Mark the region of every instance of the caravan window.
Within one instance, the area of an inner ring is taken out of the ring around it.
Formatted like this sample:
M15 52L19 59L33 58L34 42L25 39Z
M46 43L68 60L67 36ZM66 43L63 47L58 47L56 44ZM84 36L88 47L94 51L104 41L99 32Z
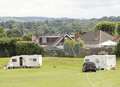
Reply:
M34 58L33 61L36 62L38 60Z
M12 59L12 62L17 62L17 60L16 59Z
M89 59L85 59L85 62L89 62L90 60Z

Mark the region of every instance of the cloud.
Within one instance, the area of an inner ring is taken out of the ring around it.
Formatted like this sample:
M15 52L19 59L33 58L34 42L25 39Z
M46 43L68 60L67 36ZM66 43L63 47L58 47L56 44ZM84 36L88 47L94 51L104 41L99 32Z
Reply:
M79 0L79 3L81 4L79 4L81 8L93 8L106 7L104 8L114 6L116 5L119 5L120 3L120 1L118 0L108 0L110 1L106 0Z
M94 17L111 16L119 16L120 14L119 10L120 8L119 3L120 5L120 0L88 0L0 0L0 16L39 16L56 17L63 17L80 18L89 18Z

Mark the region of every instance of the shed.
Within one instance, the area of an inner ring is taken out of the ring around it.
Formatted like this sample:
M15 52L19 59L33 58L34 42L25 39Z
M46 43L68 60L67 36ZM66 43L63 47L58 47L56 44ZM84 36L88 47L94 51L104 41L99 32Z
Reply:
M116 55L91 55L89 56L85 56L84 61L85 62L91 62L95 63L95 64L98 70L99 69L105 69L110 70L111 69L115 69L116 65Z
M42 66L42 56L40 55L22 55L18 56L15 56L11 57L9 62L7 66L7 68L14 68L27 67L25 68L34 67L38 67Z

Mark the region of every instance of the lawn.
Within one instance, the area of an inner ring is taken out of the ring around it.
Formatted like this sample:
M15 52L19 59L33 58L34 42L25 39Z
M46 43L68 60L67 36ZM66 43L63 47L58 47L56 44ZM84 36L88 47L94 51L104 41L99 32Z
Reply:
M81 71L83 60L82 58L61 58L53 57L49 58L51 57L47 57L43 59L43 65L41 68L35 69L20 69L8 70L4 70L3 67L8 61L8 58L1 58L0 61L0 87L120 87L120 62L118 59L117 62L117 68L116 70L106 71L98 71L95 73L82 73Z

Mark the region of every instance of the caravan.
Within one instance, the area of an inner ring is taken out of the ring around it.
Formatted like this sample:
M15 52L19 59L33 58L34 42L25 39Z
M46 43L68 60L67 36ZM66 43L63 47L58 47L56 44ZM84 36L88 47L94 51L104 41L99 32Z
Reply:
M17 68L24 67L28 68L33 67L38 67L42 66L42 56L40 55L21 55L19 56L15 56L11 57L11 58L7 66L8 70L10 68Z
M116 55L89 55L91 56L87 56L84 58L84 62L91 62L95 63L97 69L105 69L110 70L111 69L115 69L116 65Z

